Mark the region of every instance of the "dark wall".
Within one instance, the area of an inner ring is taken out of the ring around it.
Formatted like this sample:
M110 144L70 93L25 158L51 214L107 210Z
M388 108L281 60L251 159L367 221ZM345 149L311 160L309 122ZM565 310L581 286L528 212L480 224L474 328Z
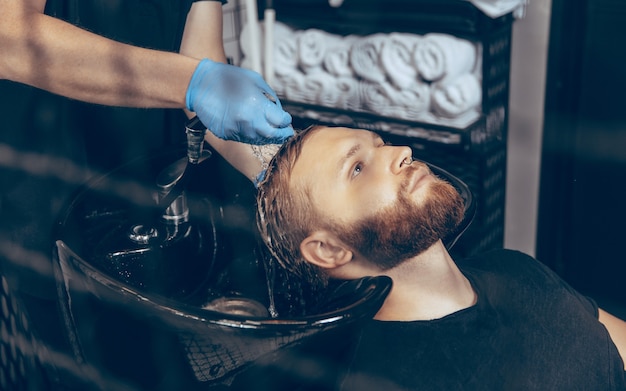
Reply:
M626 99L624 93L626 83L624 42L626 38L626 2L615 0L553 0L547 83L537 245L537 257L552 267L576 288L593 296L626 304L626 291L623 287L626 276L626 256L624 252L626 212Z

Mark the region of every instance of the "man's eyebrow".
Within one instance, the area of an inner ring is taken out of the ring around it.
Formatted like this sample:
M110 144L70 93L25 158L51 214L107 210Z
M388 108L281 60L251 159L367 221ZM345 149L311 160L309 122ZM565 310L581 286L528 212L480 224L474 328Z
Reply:
M350 158L356 154L362 147L362 143L359 141L351 147L348 151L340 160L338 165L339 171L337 172L343 172L344 168L344 167ZM380 136L374 132L371 132L370 134L372 141L376 141L376 140L380 139Z
M340 160L338 165L339 171L340 173L344 171L344 167L351 157L355 155L362 147L362 145L359 141L359 143L353 145L348 151Z

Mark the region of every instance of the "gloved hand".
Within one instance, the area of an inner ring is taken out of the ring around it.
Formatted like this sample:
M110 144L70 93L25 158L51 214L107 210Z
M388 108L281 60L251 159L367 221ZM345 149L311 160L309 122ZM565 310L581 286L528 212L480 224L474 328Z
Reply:
M189 110L194 111L204 125L219 138L244 142L252 144L282 143L287 138L294 134L291 124L291 115L284 111L276 93L272 90L258 73L245 69L207 59L203 59L197 67L191 79L186 95L186 105Z

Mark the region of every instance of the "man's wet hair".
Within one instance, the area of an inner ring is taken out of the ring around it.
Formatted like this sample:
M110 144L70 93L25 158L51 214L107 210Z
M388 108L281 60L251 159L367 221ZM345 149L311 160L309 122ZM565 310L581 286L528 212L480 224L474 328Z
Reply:
M328 277L324 271L318 267L309 263L304 259L300 250L300 244L311 232L314 227L319 227L320 216L316 208L312 206L309 198L310 192L306 187L300 186L294 188L290 184L294 166L301 154L304 142L316 131L323 126L311 126L298 131L284 143L269 163L264 179L258 184L257 203L257 224L262 237L271 254L280 265L289 272L306 281L313 287L322 288L328 284Z

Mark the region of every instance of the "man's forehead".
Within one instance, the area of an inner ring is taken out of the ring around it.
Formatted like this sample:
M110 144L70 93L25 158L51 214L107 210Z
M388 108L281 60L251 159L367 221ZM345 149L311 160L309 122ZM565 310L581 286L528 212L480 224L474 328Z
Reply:
M319 166L313 163L316 155L322 162L322 156L319 155L322 148L321 144L329 137L334 137L331 128L323 127L318 127L302 141L300 153L293 165L291 179L290 177L291 186L294 186L308 182L311 172L315 169L319 170Z
M319 127L303 141L300 154L293 167L290 182L291 186L311 189L327 186L337 177L340 163L355 145L365 143L375 137L379 137L376 133L366 130L341 127Z
M337 127L320 127L303 142L300 155L294 165L294 173L307 168L315 169L312 165L319 167L322 164L338 158L345 151L341 150L349 147L351 143L356 143L359 138L371 137L372 132L366 130Z
M346 145L351 142L356 143L360 139L369 139L376 136L376 134L370 131L362 129L356 129L341 127L321 127L308 137L304 142L302 146L302 155L309 155L318 153L317 148L327 148L325 152L341 153L339 141L345 143Z

